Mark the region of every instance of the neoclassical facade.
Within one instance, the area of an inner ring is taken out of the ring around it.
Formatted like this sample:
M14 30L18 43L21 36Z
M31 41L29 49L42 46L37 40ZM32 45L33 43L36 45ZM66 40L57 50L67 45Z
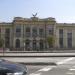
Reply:
M73 23L57 23L55 19L56 18L48 17L50 18L45 18L41 19L37 17L25 18L19 17L15 17L11 23L6 23L4 22L0 23L0 36L4 41L4 48L10 48L10 50L23 50L27 51L26 50L30 51L34 50L32 51L40 50L38 51L43 50L45 50L56 49L54 48L59 49L71 49L75 48L75 24ZM51 47L49 44L47 38L51 37L50 36L54 37L54 41L55 40L52 45Z

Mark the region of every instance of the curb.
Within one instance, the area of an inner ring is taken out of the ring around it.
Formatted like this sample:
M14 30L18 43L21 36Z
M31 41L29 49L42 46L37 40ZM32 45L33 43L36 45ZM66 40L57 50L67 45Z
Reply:
M61 51L57 50L52 50L54 51L3 51L5 52L1 51L0 52L1 53L75 53L75 50L59 50Z
M53 62L26 62L28 63L23 62L19 64L30 65L49 65L56 66L57 64ZM18 63L19 63L19 62L18 61Z
M75 55L47 55L43 56L41 55L37 56L39 55L34 56L36 55L24 56L26 55L23 56L19 55L21 56L14 55L16 56L10 55L11 56L7 55L3 55L5 56L0 56L1 57L6 57L4 58L8 57L11 58L12 57L16 57L20 58L25 57L32 57L30 58L35 57L33 58L38 57L75 57Z

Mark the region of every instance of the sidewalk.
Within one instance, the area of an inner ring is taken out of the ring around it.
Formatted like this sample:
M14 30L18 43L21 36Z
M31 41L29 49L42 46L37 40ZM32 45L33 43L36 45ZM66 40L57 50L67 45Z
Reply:
M75 53L54 53L54 52L53 53L48 53L48 52L45 53L45 52L42 53L41 51L40 53L38 52L38 53L35 52L35 53L28 53L28 52L6 52L6 53L2 53L2 52L0 52L0 58L5 59L10 61L13 61L13 62L18 62L18 63L26 64L26 65L58 65L55 63L55 61L51 61L51 57L54 60L54 58L61 58L61 57L64 57L65 58L65 57L75 57ZM38 60L37 58L39 58ZM43 59L41 59L42 57ZM37 60L36 59L37 59ZM41 59L41 60L40 59ZM44 59L45 59L45 60ZM61 59L60 60L61 60Z
M36 51L20 51L22 50L18 51L13 51L15 50L11 51L6 50L8 51L0 51L0 53L4 52L5 53L16 53L14 52L18 53L16 52L21 53L75 53L75 49L71 50L67 50L63 49L61 50L57 49L59 50L50 50L38 51L34 50Z
M13 52L9 53L0 53L0 57L75 57L75 53L28 53L22 52L23 53L19 52L11 53Z

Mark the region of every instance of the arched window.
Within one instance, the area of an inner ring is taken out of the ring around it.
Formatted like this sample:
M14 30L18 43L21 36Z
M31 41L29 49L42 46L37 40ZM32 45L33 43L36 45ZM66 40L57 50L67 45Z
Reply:
M25 46L26 50L30 50L30 40L28 38L25 42Z
M42 51L44 47L44 43L43 40L40 40L39 45L40 43L40 48Z
M20 48L20 40L18 39L16 39L16 48Z
M33 50L36 50L37 48L36 40L33 40Z

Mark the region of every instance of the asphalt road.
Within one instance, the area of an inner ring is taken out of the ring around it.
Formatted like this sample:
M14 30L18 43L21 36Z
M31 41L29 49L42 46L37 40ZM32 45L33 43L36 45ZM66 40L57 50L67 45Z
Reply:
M59 58L55 58L56 59L57 59L57 60L58 61L54 61L57 63L57 66L53 65L55 66L51 65L27 65L28 70L28 74L26 75L75 75L75 57L64 57L66 58L60 57L59 60L58 59ZM54 59L53 57L53 61Z
M31 63L29 64L34 63L41 63L43 65L42 63L56 63L65 59L70 58L68 57L0 57L2 59L8 60L13 62L26 63Z

